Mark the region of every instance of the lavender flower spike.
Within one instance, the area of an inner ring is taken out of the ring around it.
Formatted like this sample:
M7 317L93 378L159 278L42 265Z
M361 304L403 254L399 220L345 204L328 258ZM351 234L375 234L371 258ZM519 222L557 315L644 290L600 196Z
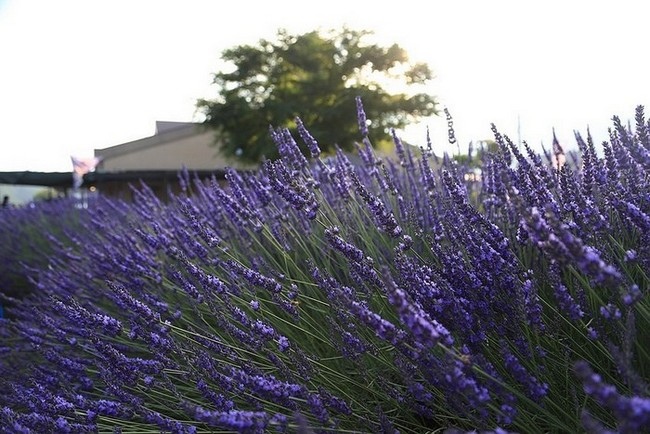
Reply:
M619 394L615 387L604 382L601 377L593 371L587 362L582 361L575 363L575 372L578 378L582 380L585 393L591 397L599 404L611 411L617 420L618 426L617 432L624 433L633 433L648 432L650 429L650 399L637 396L627 397Z
M446 345L450 346L453 345L454 340L447 329L436 321L430 318L428 314L421 309L415 302L411 301L405 292L396 286L387 270L384 270L384 279L388 287L389 297L390 303L397 309L400 319L408 328L418 342L428 348L431 348L436 345L441 341Z
M321 151L317 142L314 138L309 132L304 125L300 118L295 119L299 135L308 147L312 158L316 158L320 155Z
M350 176L353 185L358 193L366 203L373 214L381 230L387 233L394 238L399 237L403 231L391 211L387 210L385 204L376 196L370 193L362 183L355 172L351 172Z
M357 117L358 121L359 129L363 137L367 137L369 133L368 131L366 114L365 113L360 95L355 98L357 110Z

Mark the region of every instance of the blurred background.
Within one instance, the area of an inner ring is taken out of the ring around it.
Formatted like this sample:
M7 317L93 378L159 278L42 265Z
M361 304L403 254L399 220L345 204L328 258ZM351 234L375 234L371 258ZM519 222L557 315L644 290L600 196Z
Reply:
M573 130L585 132L588 126L597 144L606 139L612 115L619 115L623 121L633 120L635 106L650 103L650 64L647 60L647 18L650 7L645 2L624 0L619 2L559 1L533 2L511 1L453 1L408 2L344 1L310 2L285 0L234 2L193 0L177 1L76 1L0 0L0 171L72 171L70 156L91 157L96 150L154 135L156 121L202 122L205 116L196 108L197 100L215 98L218 91L212 83L213 75L227 67L219 58L225 49L246 44L255 45L262 37L273 41L279 28L295 34L321 30L348 28L373 31L373 40L382 45L399 44L413 61L426 63L434 74L424 90L436 99L440 114L407 126L398 134L414 145L424 145L428 126L436 153L457 151L448 143L444 107L452 114L459 146L466 149L468 143L492 138L490 123L516 141L525 140L535 148L550 147L553 128L566 149L574 146ZM0 193L18 203L42 190L0 185Z

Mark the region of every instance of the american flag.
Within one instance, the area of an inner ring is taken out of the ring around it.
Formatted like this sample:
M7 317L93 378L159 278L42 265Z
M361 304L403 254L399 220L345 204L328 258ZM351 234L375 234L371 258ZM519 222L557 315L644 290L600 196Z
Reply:
M71 156L73 167L73 187L76 189L80 187L83 183L83 176L88 173L94 170L101 160L101 157L81 158Z

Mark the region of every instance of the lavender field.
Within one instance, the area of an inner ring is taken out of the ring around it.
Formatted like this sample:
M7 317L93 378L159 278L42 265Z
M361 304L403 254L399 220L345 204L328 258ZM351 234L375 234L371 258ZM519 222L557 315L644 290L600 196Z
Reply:
M298 119L298 135L281 129L270 132L282 158L265 162L258 172L227 171L227 184L197 181L187 172L181 174L185 192L162 201L141 184L132 203L101 197L82 210L68 200L4 210L0 216L0 253L4 270L0 282L7 317L0 322L0 433L140 433L303 432L375 433L478 432L563 433L650 432L650 296L650 126L640 106L630 129L614 116L609 141L596 145L588 133L576 134L576 154L556 148L538 154L525 143L520 147L494 127L495 150L479 149L463 160L435 155L426 139L420 149L404 145L395 133L395 158L381 160L374 154L361 104L358 100L359 143L356 155L320 156L317 140ZM481 176L464 176L479 163ZM15 288L31 288L28 296Z

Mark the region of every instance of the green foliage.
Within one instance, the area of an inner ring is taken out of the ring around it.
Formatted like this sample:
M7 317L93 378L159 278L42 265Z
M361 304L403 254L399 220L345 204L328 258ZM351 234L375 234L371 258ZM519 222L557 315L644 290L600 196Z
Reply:
M373 32L344 29L326 34L314 31L300 35L291 35L281 29L277 35L277 41L261 40L257 46L243 45L225 50L221 58L234 66L234 70L218 72L214 76L214 84L220 89L216 100L198 100L197 107L206 117L205 124L219 131L217 142L225 156L238 156L242 161L253 163L277 157L277 149L267 133L269 126L295 128L295 117L300 117L325 152L332 151L336 145L350 151L358 134L355 112L355 97L361 96L368 118L373 120L367 128L376 143L389 139L389 128L399 129L418 118L436 114L435 98L425 93L412 92L428 82L433 76L427 64L409 62L407 51L395 44L387 47L366 43L366 38Z

